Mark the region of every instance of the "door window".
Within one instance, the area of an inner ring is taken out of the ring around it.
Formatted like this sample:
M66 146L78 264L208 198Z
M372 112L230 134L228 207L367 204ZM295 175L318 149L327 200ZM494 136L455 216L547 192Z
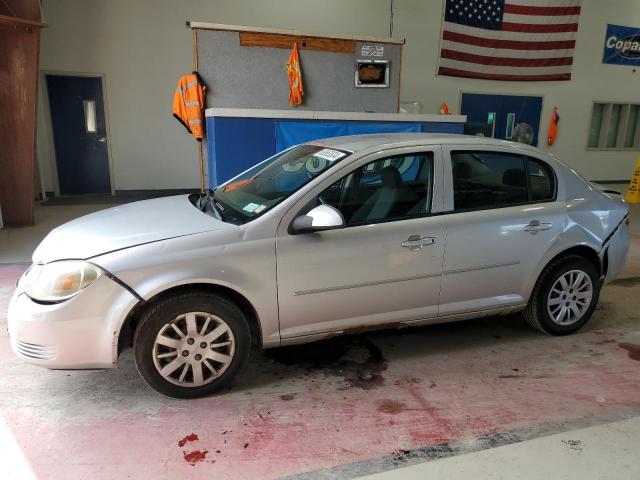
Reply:
M97 133L96 109L94 100L83 100L83 105L85 120L85 128L87 133Z
M431 206L433 166L433 153L425 153L395 156L373 161L358 168L336 182L324 191L319 197L320 201L339 209L348 225L364 224L394 219L398 219L424 215L430 211Z
M529 158L527 162L527 167L529 178L529 184L531 201L537 202L553 200L555 193L555 179L549 166L540 161Z
M542 162L521 155L499 152L458 151L451 153L454 197L454 211L461 211L481 209L497 208L527 203L531 201L544 201L553 199L555 192L554 178L550 168Z

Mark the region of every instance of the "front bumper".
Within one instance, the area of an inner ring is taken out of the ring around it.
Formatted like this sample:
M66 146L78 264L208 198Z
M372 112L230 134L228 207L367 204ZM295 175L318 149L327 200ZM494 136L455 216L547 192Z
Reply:
M117 283L103 275L76 296L64 302L55 304L44 304L36 303L20 290L16 290L9 304L8 317L8 327L12 349L21 358L30 363L56 369L109 368L116 366L117 360L117 341L120 328L127 314L138 301L130 292Z

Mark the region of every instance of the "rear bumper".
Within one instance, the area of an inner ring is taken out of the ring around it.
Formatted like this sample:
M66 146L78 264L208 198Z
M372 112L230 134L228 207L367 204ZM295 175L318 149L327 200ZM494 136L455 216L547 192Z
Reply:
M10 301L8 315L8 327L12 349L20 358L30 363L56 369L110 368L115 366L117 359L117 353L114 342L117 338L119 326L129 310L138 300L128 291L105 276L102 276L78 295L62 303L45 305L35 302L22 292L16 291Z
M630 244L630 237L629 230L626 218L618 227L606 244L602 252L606 252L607 260L607 272L604 281L605 284L615 280L620 274L624 267Z

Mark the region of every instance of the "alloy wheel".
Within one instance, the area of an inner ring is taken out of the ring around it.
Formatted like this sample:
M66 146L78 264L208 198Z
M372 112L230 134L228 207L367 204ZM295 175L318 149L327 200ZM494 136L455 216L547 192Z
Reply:
M549 293L547 300L547 311L552 321L558 325L563 326L571 325L579 321L589 309L594 291L592 280L588 274L581 270L570 270L559 277L553 285Z
M235 339L232 331L228 324L218 316L203 312L190 312L180 315L163 326L159 331L155 339L152 352L154 365L161 376L167 381L173 384L184 387L198 387L208 384L223 374L231 364L235 351Z

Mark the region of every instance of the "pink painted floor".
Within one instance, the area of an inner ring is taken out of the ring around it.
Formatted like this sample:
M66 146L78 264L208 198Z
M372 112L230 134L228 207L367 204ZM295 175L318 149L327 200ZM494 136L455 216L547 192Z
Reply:
M445 325L353 336L296 348L279 349L255 356L229 392L210 398L188 401L163 398L147 388L137 374L129 351L123 355L121 369L109 371L49 371L24 364L11 353L6 332L6 307L16 279L25 266L0 266L0 422L21 454L3 459L3 463L21 461L39 478L151 478L273 479L291 475L307 478L344 478L427 459L429 450L441 448L448 454L523 439L572 428L576 423L593 424L640 414L640 362L633 346L640 345L640 300L637 277L609 286L603 292L600 307L587 327L577 335L559 338L545 336L528 328L518 317L496 318Z

